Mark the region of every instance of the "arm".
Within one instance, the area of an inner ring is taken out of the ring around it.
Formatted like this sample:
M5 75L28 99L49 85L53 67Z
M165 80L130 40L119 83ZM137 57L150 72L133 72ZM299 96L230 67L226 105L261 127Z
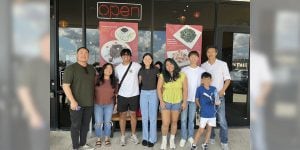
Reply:
M70 102L71 104L71 106L70 106L72 110L76 110L76 109L78 105L78 104L73 95L70 87L70 84L68 84L64 83L63 85L63 89L65 93L65 94Z
M195 102L197 107L200 107L199 99L197 98L196 97Z
M187 102L188 88L187 78L185 75L183 83L183 98L182 109L184 110L186 108Z
M163 92L162 89L163 91L163 86L164 80L162 76L159 76L158 82L157 85L157 92L160 103L161 108L164 108L165 106L165 105L163 101L163 97L162 96Z
M20 86L17 91L19 99L30 121L30 125L35 128L38 128L42 126L42 119L39 113L33 103L33 101L32 97L30 93L30 89L28 87L24 86Z
M219 92L219 96L222 97L225 95L225 92L229 86L231 81L232 80L228 79L227 80L226 79L223 87Z

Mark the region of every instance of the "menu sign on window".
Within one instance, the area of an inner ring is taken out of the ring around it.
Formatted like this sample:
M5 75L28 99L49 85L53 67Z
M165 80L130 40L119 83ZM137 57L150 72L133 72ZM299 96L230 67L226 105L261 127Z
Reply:
M110 19L129 20L141 20L142 18L142 6L141 4L125 3L104 2L98 2L97 5L97 17L100 19Z

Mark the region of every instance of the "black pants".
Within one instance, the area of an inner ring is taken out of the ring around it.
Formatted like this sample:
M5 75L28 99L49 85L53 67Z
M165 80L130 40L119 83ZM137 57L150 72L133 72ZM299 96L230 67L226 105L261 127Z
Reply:
M73 147L73 149L77 149L81 146L85 145L86 143L87 134L89 129L89 125L91 118L93 107L81 107L81 109L77 111L71 110L70 110L71 128L71 135Z

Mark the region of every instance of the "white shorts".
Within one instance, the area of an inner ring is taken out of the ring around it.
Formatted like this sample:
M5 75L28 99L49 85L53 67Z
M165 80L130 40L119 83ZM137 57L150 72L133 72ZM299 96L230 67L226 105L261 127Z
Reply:
M203 128L205 128L206 124L207 124L212 127L216 127L216 118L206 118L200 117L200 126L198 127Z

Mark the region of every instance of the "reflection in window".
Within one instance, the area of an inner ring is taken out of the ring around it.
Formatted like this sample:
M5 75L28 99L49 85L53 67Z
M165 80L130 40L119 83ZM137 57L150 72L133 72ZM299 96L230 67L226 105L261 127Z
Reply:
M153 52L151 50L151 33L152 32L148 31L139 30L138 33L138 39L139 37L138 44L138 62L142 62L142 58L144 54L145 53L149 53Z
M165 59L165 55L166 39L166 32L164 31L154 31L153 34L153 52L154 62L159 61L163 62Z

